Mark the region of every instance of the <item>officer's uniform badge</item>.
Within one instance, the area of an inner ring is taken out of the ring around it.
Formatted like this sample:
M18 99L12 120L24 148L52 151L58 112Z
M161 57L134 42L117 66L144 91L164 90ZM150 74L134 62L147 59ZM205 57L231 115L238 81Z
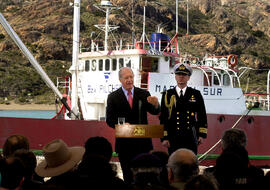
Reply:
M193 94L189 100L189 102L196 102L195 96Z

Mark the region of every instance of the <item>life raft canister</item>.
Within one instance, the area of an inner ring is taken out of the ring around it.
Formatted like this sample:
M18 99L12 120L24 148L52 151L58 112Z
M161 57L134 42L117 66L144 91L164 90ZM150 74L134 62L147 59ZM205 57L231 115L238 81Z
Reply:
M233 54L232 54L230 55L229 55L227 60L228 64L232 67L235 67L237 64L237 56Z

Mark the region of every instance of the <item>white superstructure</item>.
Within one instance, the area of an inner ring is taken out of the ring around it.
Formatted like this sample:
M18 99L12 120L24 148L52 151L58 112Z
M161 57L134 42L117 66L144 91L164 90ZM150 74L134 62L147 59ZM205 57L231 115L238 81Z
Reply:
M170 41L169 37L161 33L152 33L150 42L145 42L137 41L136 44L129 44L124 47L122 44L111 48L107 42L110 29L109 24L109 14L112 9L117 9L108 1L101 1L101 3L97 8L101 8L106 10L106 23L102 29L105 33L104 47L92 40L90 51L79 53L78 57L79 59L76 78L77 84L78 104L84 120L99 120L105 118L107 95L121 86L118 77L118 72L121 67L130 67L133 71L135 76L134 80L135 86L148 89L152 95L156 96L160 99L163 91L176 85L173 72L173 66L179 62L187 62L193 69L193 73L188 85L200 90L204 98L206 106L207 113L224 114L242 114L246 111L245 98L240 87L240 81L238 76L233 68L237 63L237 58L235 55L223 56L206 56L201 59L177 54L177 35ZM176 47L172 46L176 40Z

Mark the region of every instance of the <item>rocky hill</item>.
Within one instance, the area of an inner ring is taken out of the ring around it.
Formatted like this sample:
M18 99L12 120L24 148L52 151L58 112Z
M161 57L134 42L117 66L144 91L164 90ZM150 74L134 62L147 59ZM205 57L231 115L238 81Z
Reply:
M189 0L189 36L186 35L187 11L185 3L179 3L179 27L181 52L202 57L205 53L219 55L225 55L233 53L238 55L239 65L252 67L258 69L269 69L270 63L270 0ZM70 4L70 0L6 0L0 2L0 11L5 17L51 78L55 82L57 76L63 76L68 74L66 70L70 67L72 50L72 24L73 8ZM52 102L54 98L49 90L28 61L22 55L14 43L0 26L0 98L15 98L22 102L32 101L41 103L48 100L47 97L51 97ZM131 42L131 35L133 30L137 41L141 36L142 31L143 7L146 1L140 0L129 1L123 0L110 0L114 4L123 8L110 14L110 23L121 27L114 34L117 39L125 39L124 43ZM160 26L171 38L175 33L175 0L166 0L152 1L148 0L146 8L146 31L148 36ZM81 0L81 30L80 39L83 47L89 47L90 41L96 36L103 37L93 25L104 23L104 14L93 6L101 2L94 0ZM257 77L252 87L254 91L264 93L265 71L257 71L253 75ZM132 11L134 15L132 20Z

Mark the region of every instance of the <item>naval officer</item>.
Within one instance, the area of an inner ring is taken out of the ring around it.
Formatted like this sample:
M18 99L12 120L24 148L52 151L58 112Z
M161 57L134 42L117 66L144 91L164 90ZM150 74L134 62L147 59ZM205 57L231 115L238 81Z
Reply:
M174 66L175 79L177 83L176 87L163 92L161 103L160 123L164 125L164 137L162 140L162 145L168 148L169 155L179 148L187 148L191 150L197 155L197 150L198 144L202 143L202 139L207 137L207 117L203 98L200 91L187 86L187 82L188 82L192 73L192 68L188 64L184 63L179 63Z

